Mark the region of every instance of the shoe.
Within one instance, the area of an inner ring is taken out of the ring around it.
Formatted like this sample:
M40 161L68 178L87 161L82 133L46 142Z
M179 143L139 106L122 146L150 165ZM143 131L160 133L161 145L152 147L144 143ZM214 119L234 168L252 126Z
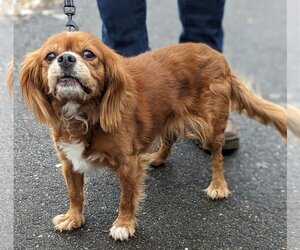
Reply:
M235 150L239 148L239 142L238 131L237 126L235 121L234 121L230 118L228 118L226 127L225 132L225 141L222 147L223 152L230 152ZM208 151L210 150L202 146L200 142L197 140L194 142L202 149Z
M222 150L234 150L238 149L239 145L239 141L237 125L235 121L230 118L228 118L226 127L225 132L225 141L223 145Z

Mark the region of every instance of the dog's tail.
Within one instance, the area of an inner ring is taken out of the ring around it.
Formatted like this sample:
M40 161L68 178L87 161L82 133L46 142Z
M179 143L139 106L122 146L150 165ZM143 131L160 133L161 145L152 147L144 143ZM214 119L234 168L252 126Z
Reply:
M232 86L231 97L231 108L236 111L244 114L250 118L255 120L265 125L269 124L275 127L285 139L287 136L287 127L300 139L300 114L299 110L295 109L289 112L284 108L280 106L269 101L265 100L251 91L246 84L242 83L240 79L239 80L233 72L231 77L232 81L231 86ZM291 110L291 108L288 109Z
M290 131L296 136L300 139L300 111L296 107L289 105L287 105L287 109L288 123L287 125Z

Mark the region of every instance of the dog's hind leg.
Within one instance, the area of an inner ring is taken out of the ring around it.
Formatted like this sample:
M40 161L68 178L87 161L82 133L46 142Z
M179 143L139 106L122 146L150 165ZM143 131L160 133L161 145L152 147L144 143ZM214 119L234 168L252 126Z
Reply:
M209 144L209 148L211 153L211 166L212 178L211 182L209 186L205 191L208 196L212 199L218 199L227 198L230 192L229 191L227 183L224 176L223 169L223 163L222 146L224 138L224 133L223 133L215 137L213 142Z
M159 166L165 163L165 162L171 153L171 149L173 144L174 144L177 139L177 136L175 135L165 135L167 136L162 136L160 139L160 148L157 152L150 154L147 155L149 162L147 162L153 166Z

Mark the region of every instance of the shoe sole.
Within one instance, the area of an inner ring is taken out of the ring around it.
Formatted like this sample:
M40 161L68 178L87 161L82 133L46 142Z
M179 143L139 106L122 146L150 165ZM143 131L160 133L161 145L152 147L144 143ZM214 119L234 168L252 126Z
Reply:
M234 137L226 138L226 140L222 147L222 151L225 152L230 151L230 152L235 150L239 148L239 138L235 136ZM208 148L204 147L200 144L198 140L194 140L195 144L199 146L198 147L206 151L211 151Z
M222 147L223 152L224 151L231 150L235 150L239 148L239 138L235 136L234 137L226 138L225 142Z

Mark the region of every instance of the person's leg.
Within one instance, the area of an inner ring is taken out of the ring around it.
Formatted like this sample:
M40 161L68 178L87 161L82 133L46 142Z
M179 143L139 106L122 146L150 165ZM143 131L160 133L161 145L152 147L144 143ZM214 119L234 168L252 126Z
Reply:
M209 45L213 48L221 52L222 52L223 40L223 35L222 22L224 10L225 0L178 0L179 12L180 19L183 27L183 30L180 37L180 42L200 42L205 43Z
M183 30L180 37L180 42L200 42L205 43L212 47L220 52L222 52L224 34L223 33L222 22L224 11L225 0L178 0L179 12L180 19L183 27ZM239 143L238 132L236 124L232 119L228 119L226 128L225 133L225 142L223 145L223 150L230 151L239 147ZM199 144L200 147L203 148L203 146Z
M146 24L146 0L97 0L98 7L103 24L102 29L102 39L104 43L115 50L120 54L126 56L133 56L149 50L147 31Z

